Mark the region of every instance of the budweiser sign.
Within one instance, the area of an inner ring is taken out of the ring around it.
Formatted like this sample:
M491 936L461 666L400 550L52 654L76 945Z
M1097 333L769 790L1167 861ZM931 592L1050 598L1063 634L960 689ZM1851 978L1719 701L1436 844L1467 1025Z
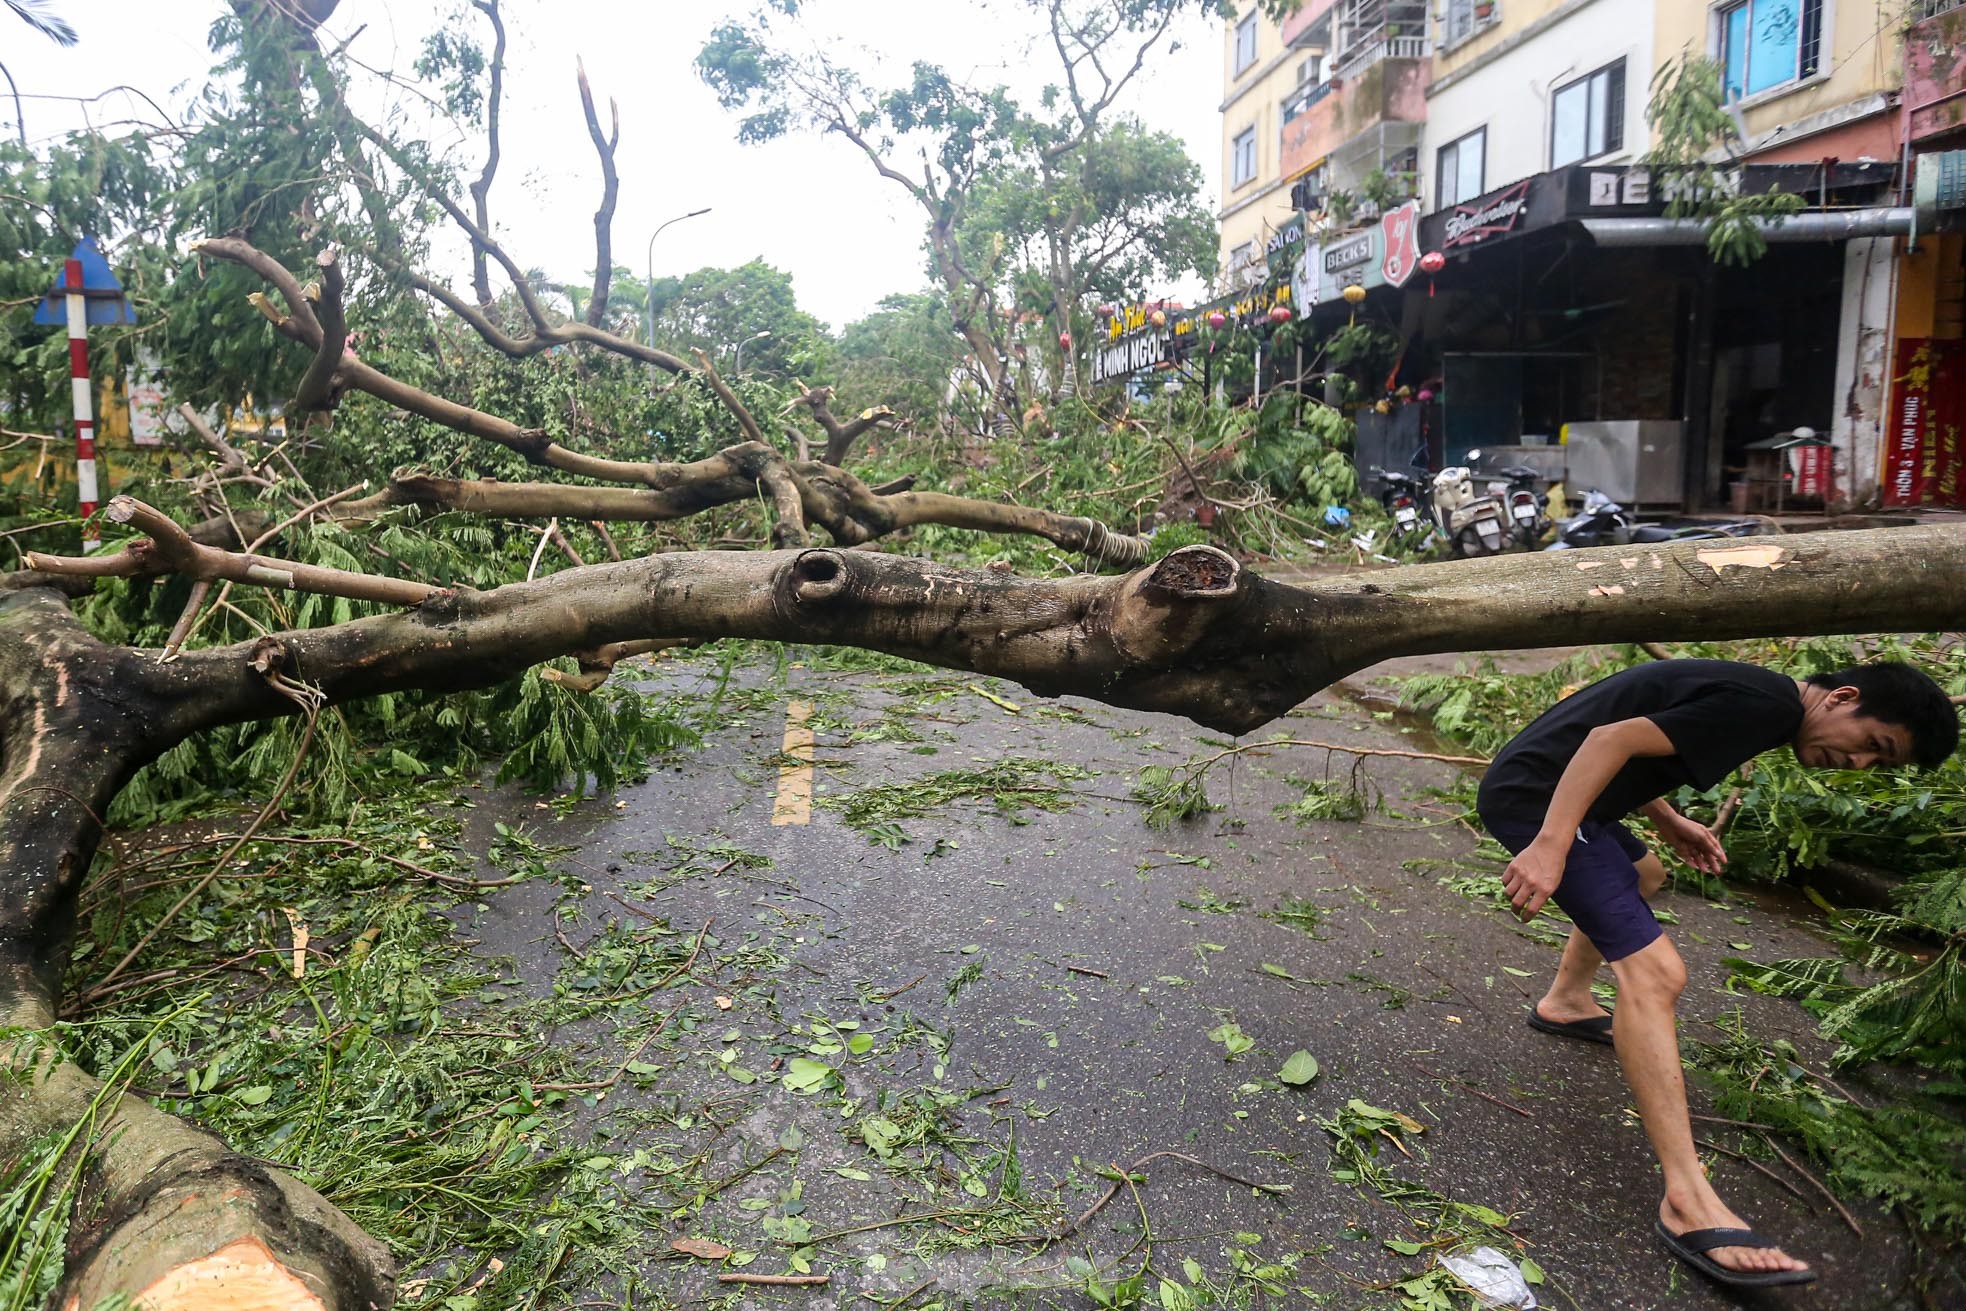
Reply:
M1509 232L1516 226L1527 207L1529 181L1525 179L1500 192L1465 205L1457 206L1446 222L1443 249L1475 244L1491 236Z

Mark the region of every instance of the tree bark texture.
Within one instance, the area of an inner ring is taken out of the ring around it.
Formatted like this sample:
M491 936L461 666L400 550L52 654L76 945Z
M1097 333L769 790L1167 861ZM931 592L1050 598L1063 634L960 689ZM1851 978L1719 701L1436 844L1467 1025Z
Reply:
M590 565L485 592L443 589L396 613L177 656L103 645L81 629L55 586L0 587L0 1026L0 1056L23 1093L0 1101L0 1159L86 1113L101 1085L49 1056L47 1040L81 884L101 836L98 818L135 770L184 737L215 725L297 713L296 682L334 703L401 689L461 690L491 685L560 654L577 653L597 671L654 643L737 637L856 646L1013 679L1034 691L1179 714L1213 729L1244 733L1281 715L1334 680L1391 655L1580 643L1966 628L1966 527L1918 527L1502 557L1320 578L1295 587L1263 579L1214 547L1188 547L1127 575L1034 580L858 550L824 548L753 552L684 552ZM320 1308L387 1307L394 1295L388 1255L307 1187L126 1096L87 1163L87 1199L73 1226L64 1306L88 1307L99 1294L148 1291L157 1308L222 1307L214 1287L252 1293L241 1305Z
M55 591L30 589L8 592L0 609L0 882L0 1063L8 1094L0 1098L0 1159L18 1160L32 1143L95 1116L69 1236L65 1281L55 1305L86 1311L114 1292L140 1295L148 1311L199 1311L245 1305L325 1311L386 1306L393 1300L393 1267L385 1250L310 1188L129 1095L103 1100L102 1083L59 1058L44 1032L54 1021L59 980L73 933L76 894L102 835L98 820L130 775L171 741L143 668L154 663L135 651L104 646L83 632Z

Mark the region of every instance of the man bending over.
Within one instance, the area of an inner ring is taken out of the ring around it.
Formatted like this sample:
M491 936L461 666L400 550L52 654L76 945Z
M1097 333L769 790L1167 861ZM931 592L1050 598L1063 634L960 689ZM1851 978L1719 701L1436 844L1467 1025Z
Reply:
M1959 733L1957 714L1938 685L1911 665L1884 662L1798 680L1756 666L1719 660L1672 659L1620 672L1558 702L1508 743L1492 762L1479 789L1478 812L1489 831L1514 854L1503 881L1520 918L1529 919L1552 898L1575 922L1550 991L1533 1008L1528 1022L1539 1030L1613 1044L1665 1180L1656 1230L1671 1252L1709 1277L1737 1287L1809 1282L1814 1271L1753 1230L1720 1200L1695 1152L1675 1028L1675 1005L1687 981L1686 966L1645 903L1667 877L1663 865L1620 820L1633 811L1644 813L1671 848L1696 869L1715 874L1727 860L1719 840L1708 828L1679 814L1662 798L1683 785L1706 791L1752 757L1787 743L1801 765L1829 770L1940 764L1955 751ZM1619 993L1615 1024L1589 992L1596 967L1610 963Z

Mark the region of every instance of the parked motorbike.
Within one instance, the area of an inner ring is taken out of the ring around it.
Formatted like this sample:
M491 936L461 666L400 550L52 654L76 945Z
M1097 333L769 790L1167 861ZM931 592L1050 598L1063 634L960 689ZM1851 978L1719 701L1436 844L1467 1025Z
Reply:
M1580 513L1558 524L1557 539L1548 549L1556 550L1608 545L1637 545L1762 535L1777 530L1765 519L1748 519L1711 523L1643 523L1631 512L1595 488L1586 493Z
M1428 487L1424 480L1404 473L1375 469L1374 473L1380 484L1379 497L1392 523L1391 535L1396 542L1405 545L1432 533L1432 517Z
M1523 465L1512 465L1492 471L1497 476L1486 481L1486 492L1506 507L1508 523L1516 541L1525 550L1532 549L1551 527L1547 512L1549 497L1536 486L1542 476L1537 469ZM1471 450L1468 457L1471 466L1478 466L1481 456L1480 450Z
M1468 466L1451 466L1441 470L1433 479L1431 501L1434 522L1455 555L1465 558L1498 554L1505 549L1511 537L1500 502L1495 496L1476 494L1472 472ZM1478 458L1478 452L1471 452L1471 458Z

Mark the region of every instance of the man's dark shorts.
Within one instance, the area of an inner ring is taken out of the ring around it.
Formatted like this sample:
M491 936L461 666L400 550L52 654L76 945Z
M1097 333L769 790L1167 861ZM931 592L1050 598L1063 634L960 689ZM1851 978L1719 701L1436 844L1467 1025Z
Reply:
M1607 961L1623 959L1646 947L1663 933L1641 893L1635 862L1649 853L1643 841L1621 822L1586 820L1579 828L1567 854L1562 878L1551 899L1567 914ZM1481 819L1492 835L1513 853L1518 854L1532 842L1541 827L1541 818L1483 814Z

